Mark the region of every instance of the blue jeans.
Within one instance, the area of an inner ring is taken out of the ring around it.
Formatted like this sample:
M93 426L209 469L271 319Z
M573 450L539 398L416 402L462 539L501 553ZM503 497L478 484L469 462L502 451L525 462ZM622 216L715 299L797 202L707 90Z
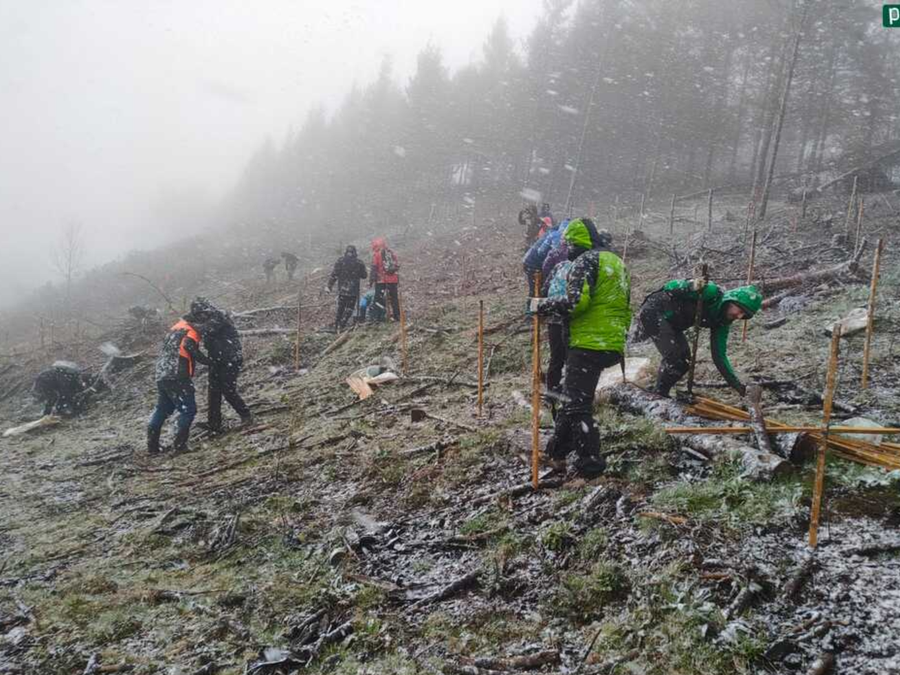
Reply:
M179 411L178 428L180 432L189 430L197 411L195 397L195 390L192 381L170 380L157 381L158 397L156 408L149 421L148 425L151 429L160 430L167 419L177 410Z

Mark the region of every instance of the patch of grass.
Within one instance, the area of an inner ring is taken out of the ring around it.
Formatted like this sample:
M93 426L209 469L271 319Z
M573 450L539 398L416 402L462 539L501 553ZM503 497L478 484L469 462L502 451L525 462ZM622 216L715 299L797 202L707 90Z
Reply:
M605 528L599 527L590 530L584 535L578 545L578 555L581 560L589 561L598 558L606 549L608 542L608 536Z
M492 509L471 518L463 523L459 530L461 535L472 535L493 530L503 525L506 521L505 515L497 509Z
M120 641L132 637L142 630L144 623L131 611L120 609L114 609L102 612L93 619L90 625L89 633L93 640L100 644L106 644Z
M793 478L782 479L767 483L754 482L741 478L739 465L733 461L717 464L711 476L704 481L694 482L682 481L658 491L651 499L652 506L661 511L684 515L695 520L718 523L726 527L737 530L749 526L786 522L795 511L803 493L802 485Z
M541 542L544 548L551 551L557 552L561 551L571 545L574 540L572 526L568 521L560 520L552 523L544 529L541 535Z
M603 560L594 564L587 574L572 573L564 575L551 600L552 611L556 614L564 616L578 623L585 623L600 617L607 605L625 596L628 592L630 585L624 570L617 564L607 560Z
M359 610L368 611L374 609L382 605L386 601L386 596L383 590L373 585L363 585L356 593L353 599L354 604Z

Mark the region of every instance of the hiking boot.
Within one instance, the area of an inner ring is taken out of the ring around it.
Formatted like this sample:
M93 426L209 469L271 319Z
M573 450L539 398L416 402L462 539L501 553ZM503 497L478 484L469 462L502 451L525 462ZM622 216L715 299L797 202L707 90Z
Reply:
M161 450L159 442L160 438L161 429L155 429L151 427L148 427L147 432L147 450L148 454L159 454Z
M184 453L189 451L188 446L188 440L190 433L190 427L183 429L179 429L174 440L172 448L173 452L178 453Z
M574 464L575 470L578 475L587 479L594 478L604 473L606 468L606 462L604 457L599 456L579 457Z
M245 428L252 427L256 422L256 421L252 413L241 418L240 427Z
M541 460L542 464L557 473L565 475L567 469L567 459L556 459L542 454Z

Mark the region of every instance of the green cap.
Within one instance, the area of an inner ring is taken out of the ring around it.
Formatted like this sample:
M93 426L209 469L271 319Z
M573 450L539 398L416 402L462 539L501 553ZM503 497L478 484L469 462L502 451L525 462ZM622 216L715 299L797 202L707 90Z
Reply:
M750 318L761 310L763 298L761 294L755 286L750 285L739 287L725 292L722 298L722 304L729 302L734 303L743 308Z

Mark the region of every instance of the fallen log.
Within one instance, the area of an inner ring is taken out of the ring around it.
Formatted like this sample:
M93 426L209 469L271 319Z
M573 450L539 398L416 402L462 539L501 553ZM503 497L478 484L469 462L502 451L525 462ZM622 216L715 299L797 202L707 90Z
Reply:
M768 294L802 286L806 284L816 284L840 278L850 278L855 281L864 281L864 274L859 268L859 261L866 246L866 239L863 239L853 258L838 265L810 272L804 272L785 277L770 279L764 279L760 284L764 293Z
M493 658L487 657L475 659L473 665L479 668L504 671L515 670L528 670L540 668L546 665L554 665L559 663L560 659L560 655L558 650L547 650L524 656L504 658Z
M478 580L481 574L481 570L477 569L461 577L434 593L420 599L413 603L412 608L441 601L449 598L459 592L467 589L475 584Z
M784 594L787 599L794 600L811 574L815 560L812 553L805 555L803 559L784 586Z
M762 387L757 384L752 384L747 387L747 392L746 396L750 415L750 425L756 438L759 450L770 454L774 454L772 446L766 429L764 416L761 409Z
M296 312L296 305L293 306L276 306L246 310L239 312L233 313L231 317L238 318L246 318L266 314L280 312Z
M265 328L263 329L255 329L239 330L238 332L241 337L263 337L277 335L294 335L297 331L296 329L278 328Z
M400 456L410 456L433 452L438 452L438 453L454 444L458 440L454 437L450 436L446 436L442 438L426 445L416 447L399 452Z
M767 481L790 472L791 464L773 453L753 448L732 438L698 434L679 437L678 442L706 455L712 456L723 455L740 459L745 476L754 480ZM627 412L655 419L661 422L673 422L693 426L702 426L699 418L691 416L675 401L648 392L630 384L621 384L608 390L610 403Z

